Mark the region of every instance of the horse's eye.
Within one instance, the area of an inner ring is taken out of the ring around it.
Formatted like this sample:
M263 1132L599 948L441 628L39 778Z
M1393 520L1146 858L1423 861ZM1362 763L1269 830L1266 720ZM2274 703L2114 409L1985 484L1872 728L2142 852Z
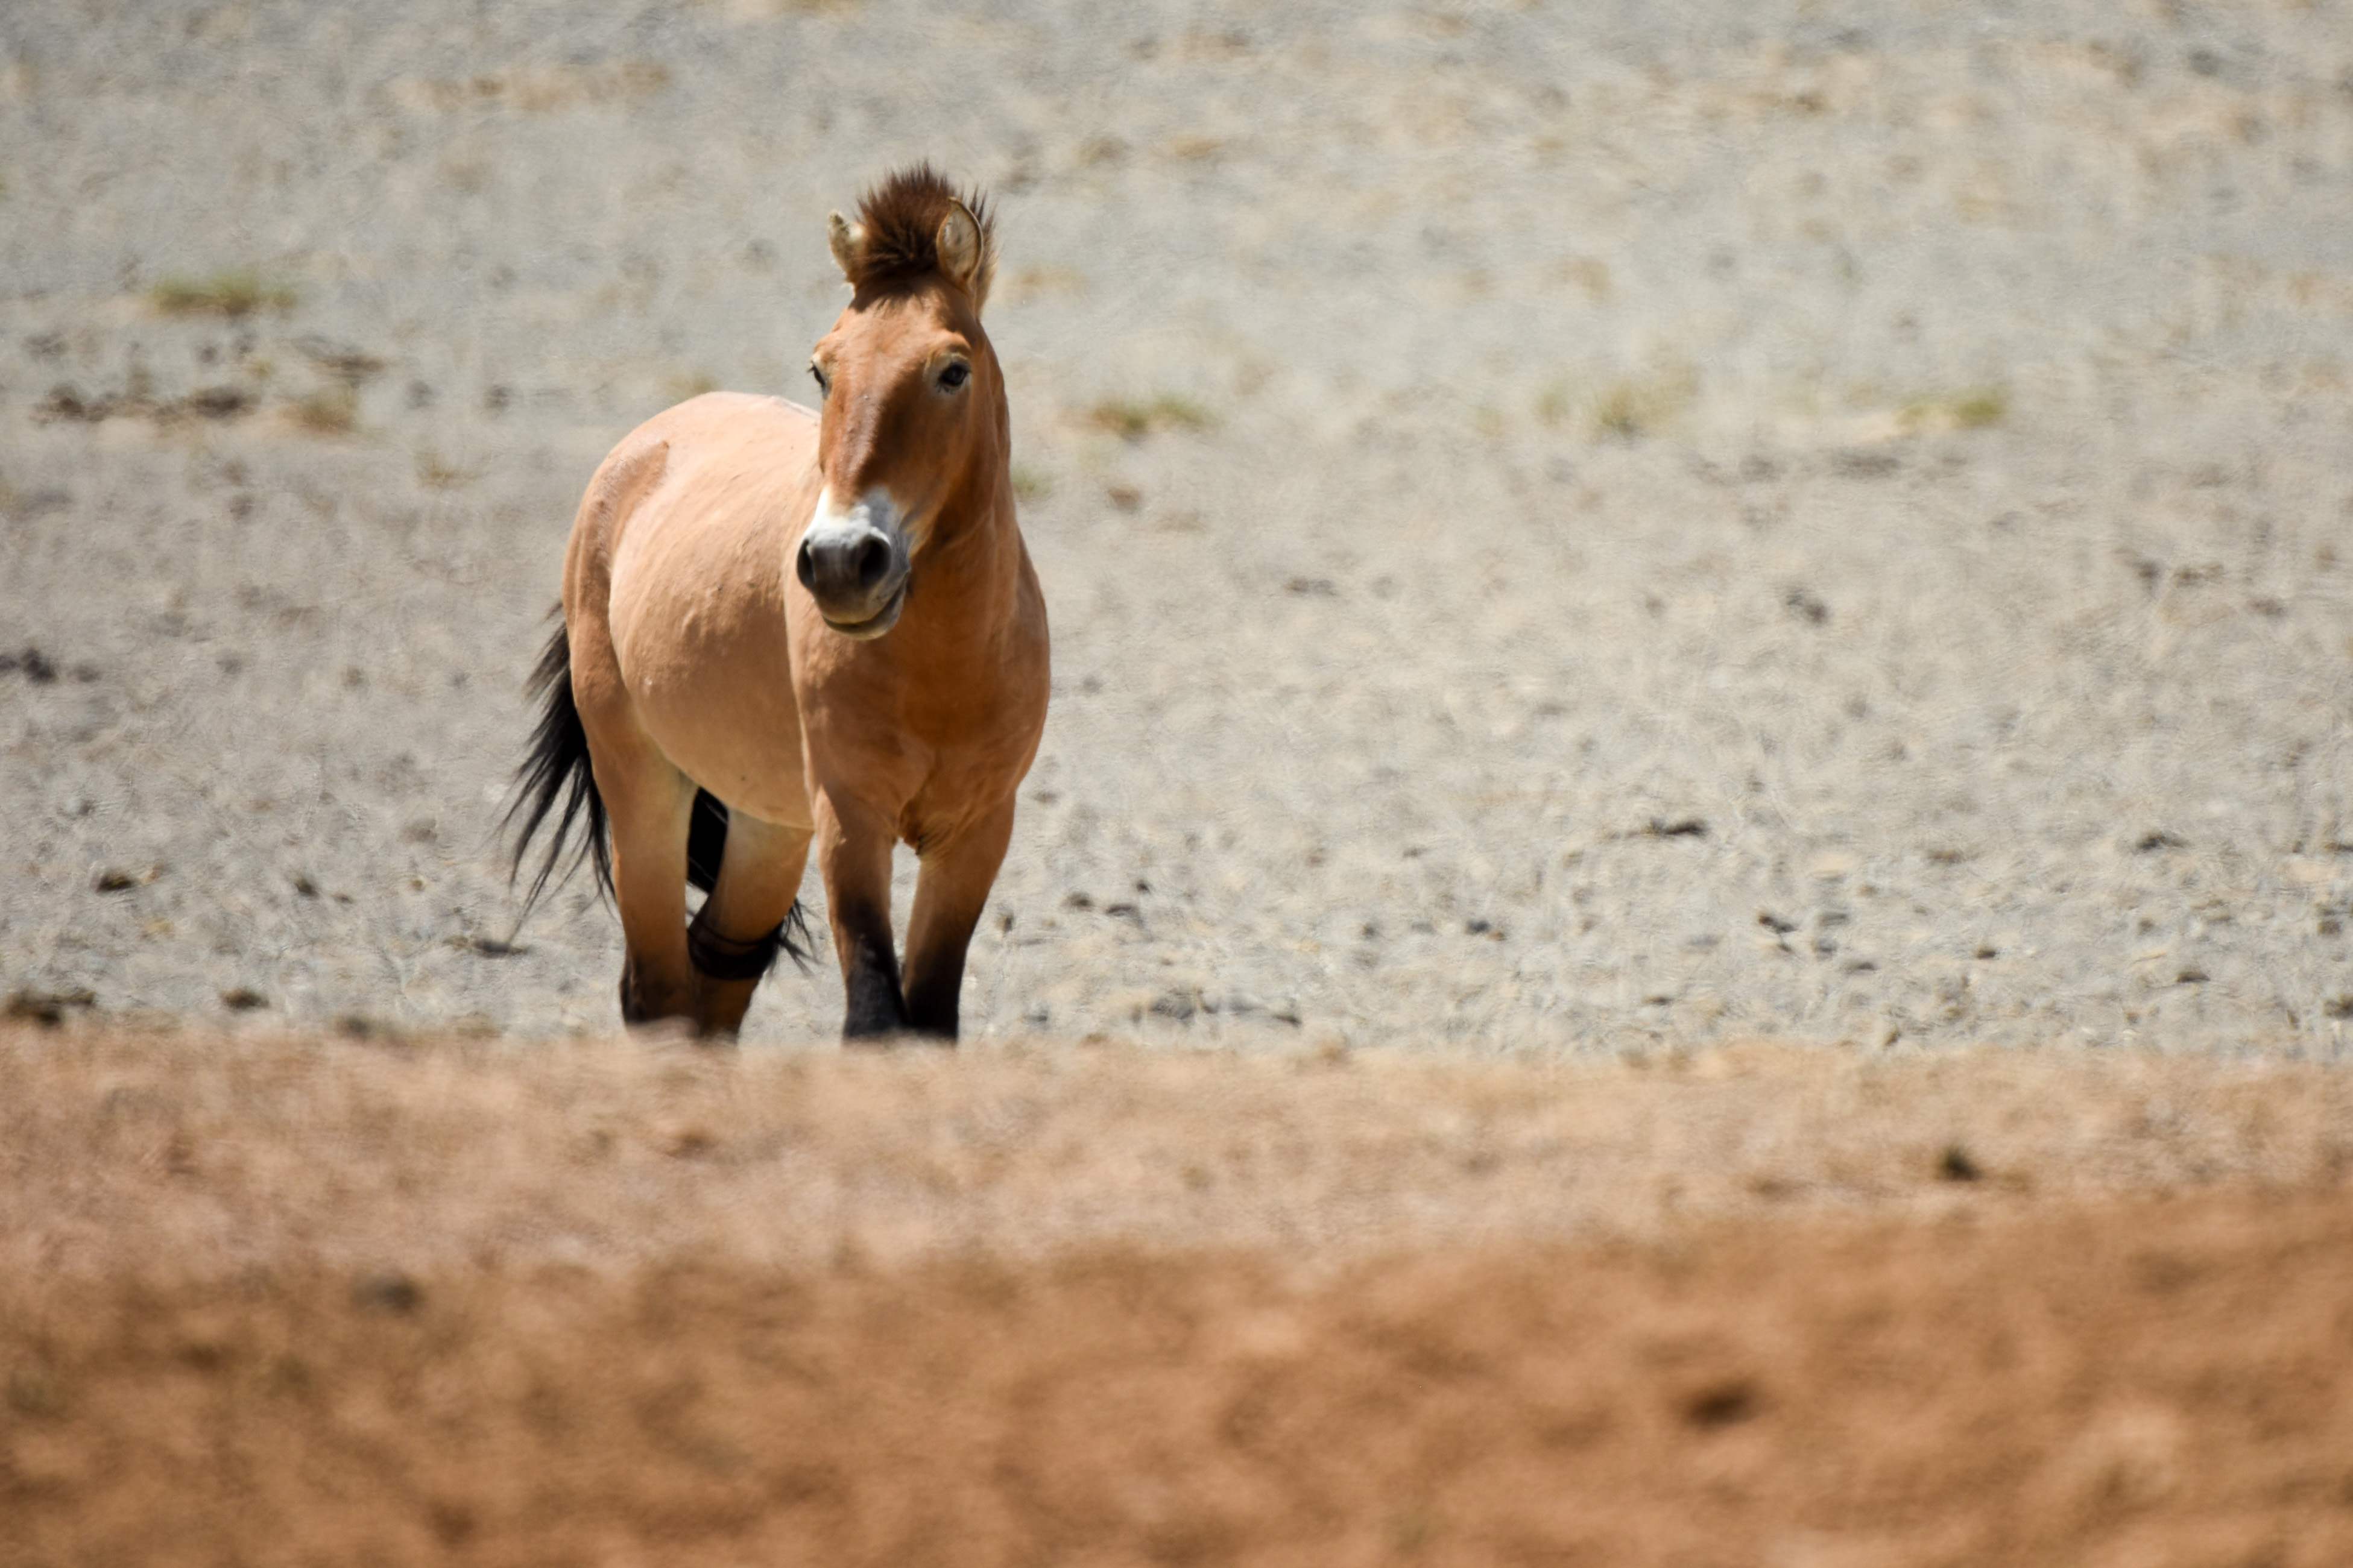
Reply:
M969 365L961 361L951 362L938 375L938 384L943 389L953 390L964 385L970 376Z
M827 377L822 369L813 363L808 367L809 373L818 387L821 396L829 391L829 384Z

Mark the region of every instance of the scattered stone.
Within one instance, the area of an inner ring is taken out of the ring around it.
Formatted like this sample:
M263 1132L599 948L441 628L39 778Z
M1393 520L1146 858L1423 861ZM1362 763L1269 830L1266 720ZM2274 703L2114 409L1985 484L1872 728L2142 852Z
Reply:
M33 684L44 685L54 683L58 677L56 667L37 647L28 646L18 653L0 655L0 674L20 673Z
M33 416L37 422L47 423L59 421L93 422L103 420L112 410L112 399L86 400L76 387L69 384L57 384L33 410Z
M180 401L180 407L199 417L216 420L237 417L249 411L255 403L252 395L244 389L228 384L197 389Z
M51 1418L63 1414L66 1405L60 1383L53 1372L35 1363L11 1371L5 1384L5 1405L16 1414L29 1419Z
M1826 624L1831 616L1828 604L1803 585L1792 584L1784 590L1783 602L1785 608L1811 625L1820 626Z
M2147 832L2136 841L2134 847L2137 853L2149 853L2187 847L2187 840L2167 830L2156 829Z
M385 367L385 361L351 346L341 344L316 335L307 335L297 340L294 346L315 364L337 380L354 388L383 372Z
M94 1008L96 1002L95 993L86 987L58 993L26 987L12 993L0 1015L12 1021L38 1023L46 1026L56 1026L61 1024L68 1010Z
M674 1159L695 1159L706 1155L717 1146L718 1139L705 1128L691 1123L673 1123L663 1126L658 1133L659 1145L665 1154Z
M1180 1022L1189 1022L1198 1012L1203 1011L1201 995L1197 989L1178 987L1162 993L1150 1003L1149 1010L1153 1015Z
M1864 448L1833 453L1831 458L1831 468L1843 477L1872 479L1888 477L1901 468L1901 458L1891 451Z
M136 872L112 868L101 869L94 879L94 889L102 893L118 892L153 883L162 876L164 868L159 863Z
M494 937L473 933L450 936L448 942L451 947L480 956L493 959L522 955L531 951L527 946Z
M1704 819L1695 816L1664 818L1653 816L1641 831L1641 836L1654 838L1704 837L1710 834L1710 826Z
M1687 1398L1682 1411L1688 1425L1705 1429L1720 1428L1746 1421L1757 1414L1762 1405L1754 1388L1744 1381L1732 1380L1704 1387Z
M246 388L227 384L200 388L178 398L158 399L136 380L130 389L86 397L71 384L56 384L32 412L37 423L72 422L96 424L114 417L145 417L160 423L192 417L219 421L239 417L252 411L257 400Z
M220 992L220 1000L223 1005L232 1011L250 1011L265 1008L269 1005L267 998L256 989L239 985Z
M5 509L11 517L18 520L28 521L70 507L72 499L69 491L55 487L44 487L6 499Z
M1980 1180L1984 1172L1962 1144L1955 1142L1947 1145L1940 1156L1936 1173L1940 1180L1957 1183L1972 1183Z
M411 1277L398 1270L379 1270L364 1274L354 1280L351 1293L353 1305L362 1310L395 1315L407 1315L420 1309L424 1299L423 1288Z

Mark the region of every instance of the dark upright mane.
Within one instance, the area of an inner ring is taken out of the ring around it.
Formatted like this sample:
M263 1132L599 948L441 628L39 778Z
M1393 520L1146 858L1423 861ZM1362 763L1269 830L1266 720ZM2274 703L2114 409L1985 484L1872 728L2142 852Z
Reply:
M947 179L925 162L893 173L862 196L857 221L863 231L857 274L849 280L856 286L940 270L936 241L939 227L960 199L979 230L981 259L975 272L974 296L985 298L996 259L994 218L985 196L976 189L960 196Z

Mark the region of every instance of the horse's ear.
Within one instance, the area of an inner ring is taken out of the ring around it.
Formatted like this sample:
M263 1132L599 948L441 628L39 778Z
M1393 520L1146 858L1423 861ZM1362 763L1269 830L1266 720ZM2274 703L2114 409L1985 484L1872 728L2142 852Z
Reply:
M828 215L828 232L831 253L848 280L854 286L859 280L866 236L862 226L850 223L838 210Z
M987 254L983 234L971 211L960 202L954 203L940 225L934 241L942 272L972 297L976 313L984 306L993 273L993 257Z

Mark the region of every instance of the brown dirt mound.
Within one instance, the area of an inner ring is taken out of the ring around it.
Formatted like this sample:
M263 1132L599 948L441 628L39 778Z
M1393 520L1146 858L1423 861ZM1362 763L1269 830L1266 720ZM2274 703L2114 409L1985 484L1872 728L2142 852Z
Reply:
M2353 1192L2344 1184L2342 1076L2271 1066L1998 1056L1872 1064L1803 1051L1703 1058L1680 1074L1509 1066L1164 1061L1113 1051L779 1061L660 1052L123 1039L67 1031L1 1038L0 1190L0 1562L31 1564L1303 1563L2332 1564L2353 1560ZM1658 1207L1658 1179L1690 1162L1695 1219ZM1567 1179L1581 1156L1633 1196L1616 1208ZM1895 1167L1875 1182L1827 1174L1874 1148ZM1483 1117L1483 1162L1434 1134ZM1704 1149L1746 1151L1720 1182L1695 1167Z
M877 1272L775 1270L714 1257L611 1274L584 1268L352 1277L292 1267L214 1280L12 1281L0 1295L8 1397L0 1489L24 1563L2341 1563L2353 1559L2353 1201L2232 1195L2079 1206L1989 1222L1717 1229L1665 1246L1428 1250L1363 1264L1304 1288L1265 1254L1090 1251L1032 1266L977 1258Z

